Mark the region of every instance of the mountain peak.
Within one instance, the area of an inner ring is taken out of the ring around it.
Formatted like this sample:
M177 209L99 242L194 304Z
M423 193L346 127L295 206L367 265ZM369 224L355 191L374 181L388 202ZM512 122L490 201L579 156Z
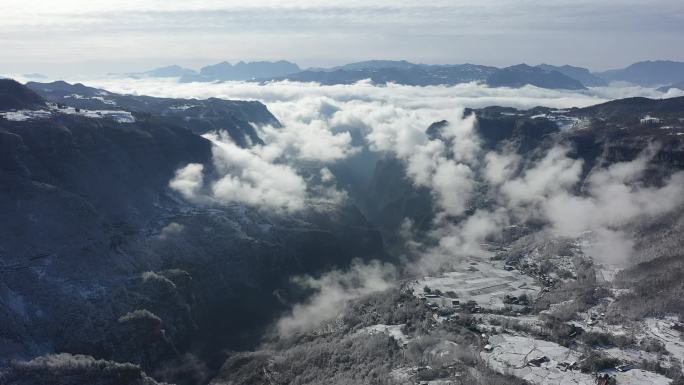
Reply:
M263 78L284 76L293 73L299 72L300 68L297 64L284 60L280 60L275 62L267 61L248 62L240 61L234 65L224 61L220 63L203 67L200 71L201 77L212 80L249 80L257 78Z
M586 87L592 87L607 86L607 82L599 77L593 74L586 68L568 65L557 66L548 64L540 64L535 67L541 68L547 71L556 71L581 82Z
M598 75L609 81L622 81L644 86L659 86L676 83L684 80L684 62L679 62L668 60L654 60L650 61L643 61L631 64L627 68L605 71Z
M350 70L369 69L409 69L417 66L418 65L404 60L366 60L368 61L363 61L351 63L341 66L335 67L334 69Z
M22 84L12 79L0 79L0 110L27 109L35 108L44 105L45 101L37 94Z
M533 67L524 63L504 68L493 73L487 78L486 83L492 87L507 87L518 88L527 85L531 85L542 88L578 90L586 88L581 82L560 72L554 70L550 71L537 67Z

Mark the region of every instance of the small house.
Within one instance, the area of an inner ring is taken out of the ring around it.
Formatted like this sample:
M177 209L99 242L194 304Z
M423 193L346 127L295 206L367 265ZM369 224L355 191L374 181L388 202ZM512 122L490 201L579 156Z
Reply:
M527 361L529 366L539 367L544 363L546 363L550 361L548 357L544 356Z
M650 116L651 115L647 115L640 119L640 122L642 125L659 124L663 121L659 118Z

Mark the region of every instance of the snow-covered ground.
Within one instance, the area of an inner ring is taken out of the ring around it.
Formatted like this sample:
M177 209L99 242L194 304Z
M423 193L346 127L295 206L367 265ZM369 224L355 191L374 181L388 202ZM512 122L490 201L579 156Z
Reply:
M183 111L196 107L197 106L185 104L183 105L177 105L169 107L170 110Z
M672 357L679 359L680 363L684 364L684 342L681 333L673 328L673 327L678 320L671 318L658 319L654 318L649 318L644 321L644 335L655 339L663 344Z
M558 367L558 363L571 363L579 361L581 354L552 342L527 337L502 334L489 337L489 343L492 347L491 352L481 351L481 358L493 369L501 373L509 373L535 384L594 384L594 379L591 375L569 370L563 371ZM538 367L529 363L544 357L548 358L548 362L543 362Z
M619 266L598 264L596 268L596 274L598 282L612 282L615 278L618 273L621 269Z
M73 115L78 115L90 118L100 119L101 118L106 118L114 120L120 123L134 123L135 119L133 115L128 111L116 110L92 110L76 109L72 107L69 107L57 110L61 113Z
M533 384L560 384L595 385L595 375L567 368L584 358L581 350L574 350L549 341L535 338L536 331L542 332L544 325L539 316L518 316L491 314L485 313L476 315L479 328L485 333L494 333L489 338L487 349L480 353L484 362L494 370L524 379ZM516 270L505 270L501 262L474 260L464 262L461 268L435 277L427 277L411 282L410 287L416 297L423 298L427 303L445 307L454 307L451 301L458 300L461 306L471 299L484 309L499 309L505 306L503 301L505 295L519 296L523 293L534 299L542 289L535 279ZM684 344L681 340L679 332L672 328L676 319L649 319L644 324L628 325L609 325L602 319L613 298L605 298L586 312L579 314L579 318L568 323L588 331L620 335L633 335L641 333L642 338L652 338L663 342L671 356L684 357ZM639 364L643 361L658 362L665 366L669 366L661 354L630 348L612 347L600 350L605 355L616 359L621 363ZM669 384L671 380L656 373L633 369L626 372L610 371L610 375L616 378L619 384L651 384L662 385ZM459 350L445 342L437 347L434 356L450 357ZM601 266L599 270L603 282L610 282L618 268L611 266ZM571 265L570 258L558 257L551 262L561 264L570 271ZM515 330L514 323L525 327L521 332ZM385 330L386 325L376 325L374 330ZM534 255L529 255L529 265L535 260Z
M540 385L559 384L592 385L596 383L593 375L569 369L565 370L558 364L578 362L581 357L580 353L551 342L532 338L507 334L491 336L489 342L493 349L489 352L485 351L481 352L482 359L492 368L502 373L510 373L531 383ZM618 384L637 385L645 384L664 385L670 384L671 380L659 374L637 369L633 369L625 372L611 371L610 375L616 378ZM615 354L622 356L630 352L613 349ZM545 358L544 362L535 365L533 361Z
M106 99L102 96L98 96L88 97L83 95L75 94L70 94L72 95L67 95L63 98L67 99L70 98L76 99L87 100L97 100L109 105L117 105L116 101L110 99Z
M0 117L6 120L13 121L24 121L38 119L42 119L47 118L51 116L51 112L44 110L19 110L15 111L0 112Z
M616 372L614 375L617 384L622 385L667 385L673 381L659 374L645 371L638 369L633 369L626 372Z
M104 118L111 119L120 123L133 123L136 121L134 116L129 111L115 110L93 110L77 109L72 107L60 108L53 104L48 104L48 110L20 110L0 112L0 118L11 121L22 121L46 119L54 115L59 113L71 115L77 115L91 118L100 119Z
M481 314L476 317L478 323L477 325L479 330L485 332L490 332L491 330L495 330L499 333L511 332L512 326L515 325L519 325L527 331L534 333L542 333L544 328L544 322L540 320L537 316L510 316L494 314Z
M617 359L621 362L638 364L645 360L651 362L655 362L659 361L660 357L658 354L635 349L623 349L612 347L613 348L601 349L600 348L600 352L604 353L606 356Z
M378 333L382 333L386 334L396 340L397 343L401 346L405 346L410 342L410 338L402 332L402 328L405 324L395 325L375 324L362 329L357 332L359 334L367 334L372 335Z
M478 260L465 263L457 270L445 273L438 277L425 277L416 281L411 285L414 295L421 297L425 296L424 288L428 287L433 293L436 289L443 294L438 298L430 298L428 302L434 302L442 306L449 306L452 300L457 300L462 304L473 299L480 307L490 309L501 309L505 307L504 300L505 295L520 296L524 294L533 298L539 294L541 287L534 279L517 271L505 271L501 263Z

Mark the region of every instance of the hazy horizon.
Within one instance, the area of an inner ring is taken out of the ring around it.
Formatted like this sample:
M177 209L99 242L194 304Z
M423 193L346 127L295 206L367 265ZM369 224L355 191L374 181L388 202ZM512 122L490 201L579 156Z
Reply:
M474 63L501 67L521 63L583 66L595 71L624 67L637 61L658 59L684 61L684 53L671 51L684 34L684 12L678 0L658 0L649 2L606 0L598 2L565 0L551 4L535 0L516 2L496 0L483 5L474 1L433 1L426 5L415 1L350 1L343 4L332 4L318 0L294 1L257 0L246 4L233 1L202 0L171 4L163 1L94 3L82 0L53 1L49 7L37 0L8 0L0 4L0 13L5 16L0 28L0 49L5 54L0 73L43 73L52 77L141 71L174 64L195 69L222 61L290 60L304 67L326 67L370 59L405 60L418 63L445 64Z

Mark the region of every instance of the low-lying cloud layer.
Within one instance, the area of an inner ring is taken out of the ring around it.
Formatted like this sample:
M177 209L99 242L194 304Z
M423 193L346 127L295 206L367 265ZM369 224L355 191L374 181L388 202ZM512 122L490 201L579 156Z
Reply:
M601 262L612 263L623 263L631 259L633 242L624 227L642 220L654 218L672 211L684 204L684 172L678 172L667 179L664 185L656 187L642 185L641 181L645 175L649 161L653 155L654 149L649 148L633 161L613 164L607 168L597 170L588 178L582 195L575 195L562 191L549 197L542 203L545 216L549 221L555 234L568 237L576 237L580 232L591 231L595 239L585 252Z
M324 98L334 106L340 103L357 101L368 102L372 101L413 110L422 109L432 109L441 110L461 107L478 108L494 105L521 108L529 108L537 106L560 108L587 106L618 98L639 96L655 98L682 96L684 91L674 89L664 93L652 89L635 86L607 87L595 87L585 91L552 90L528 86L520 88L492 88L476 83L465 83L452 86L430 86L422 87L393 84L382 86L376 86L368 82L345 85L323 85L286 81L263 84L252 82L180 83L174 79L164 78L111 78L96 78L70 79L91 86L103 88L113 92L164 97L189 98L205 98L214 97L243 100L258 100L264 102L279 118L289 102ZM17 80L30 80L17 76ZM319 105L315 101L312 106Z
M244 204L282 213L296 212L322 201L334 203L347 199L347 193L340 188L330 167L365 150L393 156L404 163L407 177L415 186L430 189L436 213L428 243L414 242L410 248L420 257L407 270L416 273L426 273L454 263L463 257L484 257L491 254L482 247L488 240L500 236L506 226L532 222L546 224L544 231L548 236L592 239L585 246L585 252L600 262L624 263L633 252L628 227L641 220L668 213L684 204L684 174L676 173L659 186L644 185L642 181L657 147L650 147L634 160L596 169L584 180L582 176L583 160L571 158L569 147L558 143L533 160L508 148L491 151L484 148L476 130L476 117L464 114L464 108L497 105L528 108L540 105L558 108L593 105L616 97L637 96L664 97L661 92L640 88L597 88L581 92L547 90L531 87L516 89L494 89L472 83L449 87L374 86L363 82L352 85L325 86L287 82L264 84L231 82L225 83L177 83L171 80L143 79L121 83L105 80L95 84L116 92L134 92L164 97L254 99L264 102L284 127L256 127L265 144L246 148L237 147L225 134L213 133L204 136L213 142L213 170L210 175L203 165L191 164L178 170L169 186L186 198L204 204ZM306 330L332 318L349 299L387 288L395 272L385 266L356 264L348 271L334 271L320 278L302 278L297 281L315 293L309 301L294 307L293 312L279 322L278 329L283 335ZM443 120L449 122L430 134L426 130L431 124ZM494 204L479 208L474 202L483 197ZM411 235L411 224L408 220L402 231Z
M470 134L473 124L472 118L462 119L462 108L475 108L494 105L528 108L540 105L559 108L593 105L616 97L637 96L663 97L663 93L639 87L597 88L580 92L542 89L530 86L518 89L492 88L474 83L446 86L417 87L391 84L379 87L366 82L349 85L321 86L313 83L277 82L262 84L248 82L180 83L172 79L117 79L112 78L85 82L116 92L168 97L199 98L214 97L263 101L283 124L282 128L262 127L258 130L266 145L244 150L219 136L210 137L217 147L214 151L218 169L230 172L231 177L212 182L213 198L226 202L230 201L296 210L303 208L313 186L307 186L299 169L302 164L330 164L353 155L359 151L359 143L353 143L352 132L358 132L365 140L364 145L375 151L390 152L407 162L408 173L417 185L431 188L436 198L448 214L457 215L465 210L465 198L474 187L470 180L478 149L478 138ZM188 197L200 192L194 190L203 184L203 173L194 164L175 180L172 186ZM452 123L444 130L445 141L428 139L425 130L431 123L446 119ZM252 172L253 167L259 167L259 173Z

